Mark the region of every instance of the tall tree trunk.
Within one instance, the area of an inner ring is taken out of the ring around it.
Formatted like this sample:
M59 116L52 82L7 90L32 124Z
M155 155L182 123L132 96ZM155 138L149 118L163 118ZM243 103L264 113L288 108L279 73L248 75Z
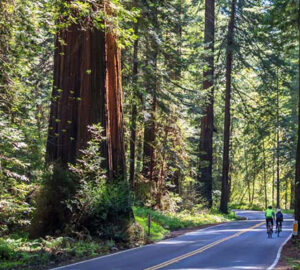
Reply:
M201 118L201 131L199 149L199 166L198 179L199 183L198 187L200 196L204 199L210 209L212 206L212 174L213 152L213 140L214 118L214 112L213 110L214 104L214 37L215 25L214 27L215 15L215 0L206 0L205 5L205 29L204 36L205 48L207 55L205 59L206 63L203 73L204 80L203 81L203 90L209 91L208 101L206 105L205 111L205 115Z
M266 209L268 205L267 188L267 184L266 167L266 161L265 148L265 144L263 139L263 171L264 187L264 191L265 203L265 207Z
M48 162L55 163L57 169L68 169L68 163L75 163L81 149L85 148L90 137L88 126L94 124L101 123L106 139L100 149L102 156L106 161L99 165L106 169L110 182L114 181L118 184L125 180L125 160L122 103L121 58L120 50L117 44L117 36L111 31L105 32L92 26L92 22L87 18L85 18L86 23L84 31L81 25L73 23L65 29L60 30L56 37L54 63L54 84L53 88L46 157ZM134 218L130 207L119 215L115 221L121 230L128 229ZM109 2L105 2L104 12L109 16L114 16L109 6ZM55 210L50 210L49 217L55 216ZM63 196L62 200L67 199Z
M134 89L133 92L131 117L130 140L130 175L129 179L131 188L133 191L134 185L135 172L136 150L136 130L137 122L136 124L137 118L137 107L136 100L137 86L138 64L138 51L139 41L138 39L134 42L133 63L133 74L132 81ZM137 36L138 32L138 26L136 23L135 29L135 33Z
M142 169L143 161L143 131L141 128L140 131L136 134L138 135L137 142L138 140L137 147L137 153L136 162L137 164L136 169L136 173L141 173Z
M288 177L286 177L285 182L285 209L289 209L287 208L288 202L288 185L289 187L288 182Z
M77 24L72 24L68 29L64 29L57 35L55 43L54 70L54 79L47 146L47 162L59 162L62 166L67 167L68 163L75 163L78 151L84 147L89 138L87 126L96 123L101 122L104 128L106 127L105 106L106 102L105 69L105 35L102 31L96 30L81 31ZM106 158L108 157L107 149L102 149L103 153ZM58 40L64 40L63 44Z
M232 0L231 7L231 12L230 19L228 27L227 46L226 55L226 85L225 106L225 110L224 133L224 141L223 158L222 181L222 190L220 208L221 212L226 213L228 212L228 206L230 189L229 184L229 157L230 135L230 113L231 91L231 80L232 68L233 54L234 34L235 22L236 4L236 0Z
M276 178L277 176L276 183L276 207L279 208L280 208L280 162L279 143L279 139L280 141L279 135L280 137L279 130L279 84L278 71L278 67L277 70L277 76L276 95L276 104L277 108L276 113L276 162Z
M156 91L155 89L153 94L154 94L152 102L151 110L150 115L151 113L150 119L145 123L144 134L144 148L143 155L144 153L143 160L143 173L144 177L151 181L153 180L156 181L156 171L155 173L156 165L156 142L157 124L156 120L157 114L157 104Z
M251 201L251 205L252 207L254 203L255 191L255 186L257 174L257 166L255 162L254 165L253 172L254 170L252 185L252 196Z
M300 223L300 98L297 99L299 103L298 106L298 134L297 149L296 164L296 168L295 187L295 219L299 221ZM298 6L298 30L299 38L298 42L299 54L298 70L299 74L299 79L300 77L300 9ZM300 79L299 82L299 86L298 84L299 90L298 88L299 93L299 97L300 97ZM299 233L300 231L300 225L299 227Z
M105 33L101 30L87 26L87 29L83 30L76 24L72 24L66 29L62 29L57 35L55 43L54 70L54 84L53 88L46 156L47 162L55 162L66 168L69 163L75 163L80 150L85 147L90 137L87 126L100 122L105 131L106 138L106 144L102 147L101 151L106 160L104 165L107 169L109 177L114 178L125 177L125 158L123 137L122 100L121 70L120 59L120 50L117 45L116 37L112 32Z
M246 172L245 177L245 181L247 185L248 195L248 199L250 205L251 199L251 193L250 182L248 170L248 157L245 146L244 148L244 152L245 168L246 171L245 174Z
M290 200L289 209L296 209L294 208L295 206L295 185L294 185L295 183L293 175L292 175L290 179ZM291 150L290 155L290 160L292 160L294 156L293 152Z
M106 35L106 96L107 116L106 135L108 148L109 174L110 178L116 179L121 177L125 179L126 170L125 165L125 151L124 142L123 121L122 98L121 62L121 52L117 45L116 38L112 33L108 32Z
M276 205L275 204L275 154L276 156L275 151L273 151L273 166L272 171L273 169L272 176L272 206Z
M153 192L156 193L157 178L156 165L156 153L157 119L157 112L158 108L157 99L158 84L157 69L158 47L157 41L152 33L149 37L148 61L147 62L149 66L147 77L148 90L152 98L149 112L150 116L148 120L146 121L144 131L144 140L143 163L143 176L147 179L153 182L154 189ZM153 3L153 8L151 16L151 21L156 33L158 33L158 20L157 1L155 0Z
M162 157L161 166L158 178L157 185L156 203L156 207L159 209L163 209L162 201L163 193L163 181L165 177L166 171L166 152L167 151L163 150ZM168 133L169 131L167 126L164 127L165 134L163 142L164 142L164 145L168 145L167 144Z

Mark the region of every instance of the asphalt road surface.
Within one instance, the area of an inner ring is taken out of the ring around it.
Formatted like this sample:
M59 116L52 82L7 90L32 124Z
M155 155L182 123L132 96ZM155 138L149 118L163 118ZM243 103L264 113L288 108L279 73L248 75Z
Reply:
M290 237L292 230L292 216L288 215L284 215L283 230L279 238L274 234L272 239L268 239L267 236L263 213L255 211L237 211L238 215L246 217L247 220L232 222L219 225L196 231L171 239L159 242L158 243L86 261L62 267L56 268L54 270L135 270L178 269L193 270L204 269L208 270L217 269L273 269L279 257L279 251L284 242Z

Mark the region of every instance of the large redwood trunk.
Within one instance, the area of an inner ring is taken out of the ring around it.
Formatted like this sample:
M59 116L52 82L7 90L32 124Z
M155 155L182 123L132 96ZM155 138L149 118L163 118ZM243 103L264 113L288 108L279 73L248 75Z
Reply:
M206 67L204 68L203 75L204 79L203 84L203 89L209 92L209 95L205 110L205 114L201 120L201 131L199 149L199 159L200 163L199 166L198 179L199 183L198 187L198 191L201 197L207 204L209 208L212 207L212 180L213 146L214 113L213 106L214 108L214 78L214 41L215 1L213 0L206 0L205 5L205 47L207 55L205 61L206 59Z
M124 177L126 172L125 167L125 154L124 141L123 122L122 99L121 65L121 55L120 50L117 46L116 37L110 33L106 33L106 90L107 118L106 133L108 149L108 154L109 176L112 178Z
M132 106L131 117L130 139L130 171L129 180L132 191L134 187L135 172L136 154L136 138L137 116L137 109L136 98L137 88L136 90L137 85L138 65L138 52L139 40L137 39L134 43L133 61L133 65L132 69L133 73L132 81L134 89L133 94L132 102L133 102ZM135 32L136 36L138 33L138 25L136 25Z
M297 149L296 166L296 170L295 189L295 220L299 220L297 221L300 222L300 98L299 99L298 110L298 136ZM300 77L300 7L298 10L298 27L299 39L298 43L299 47L299 64L298 62L299 75ZM298 85L299 89L299 97L300 97L300 80ZM299 228L299 233L300 231L300 225Z
M234 34L235 23L236 5L236 0L232 0L231 7L231 12L230 19L228 27L227 48L226 55L226 85L225 106L225 110L224 133L224 141L223 158L222 181L222 190L220 208L221 212L226 213L228 212L228 205L230 193L229 176L229 164L230 130L230 125L231 119L230 113L231 91L231 84L232 66L233 54Z
M157 99L158 84L157 69L158 47L157 41L152 33L149 37L149 45L148 50L147 61L149 68L147 76L147 82L148 92L151 97L149 113L149 119L147 119L145 123L144 134L144 140L143 163L143 176L147 179L153 182L155 188L152 192L152 195L155 197L157 192L156 187L158 176L157 178L156 157L156 147L157 125L157 112L158 108ZM150 20L156 32L158 32L158 20L157 1L153 1L154 6L153 9Z
M156 169L156 142L157 124L156 120L157 108L157 100L155 92L154 94L152 104L151 109L152 107L150 119L145 123L144 134L144 149L143 154L144 152L143 161L143 176L147 179L151 181L155 181L157 180Z
M123 137L122 100L122 93L120 55L120 50L117 46L116 36L112 32L105 33L89 26L83 31L77 24L73 24L67 28L62 30L57 34L54 62L54 80L47 146L47 162L55 162L66 168L69 163L75 163L80 150L85 147L90 137L87 126L101 122L107 139L101 150L103 156L106 160L103 165L107 170L110 178L118 178L125 175L125 158Z
M47 162L57 162L66 167L68 163L75 163L78 151L84 147L89 138L87 126L100 121L105 128L106 123L105 110L105 96L106 92L105 83L105 35L102 31L94 30L80 31L77 25L73 24L67 29L63 30L57 35L55 44L54 71L54 80L47 146ZM104 156L107 157L107 151L102 149ZM64 44L60 44L59 40L63 40Z

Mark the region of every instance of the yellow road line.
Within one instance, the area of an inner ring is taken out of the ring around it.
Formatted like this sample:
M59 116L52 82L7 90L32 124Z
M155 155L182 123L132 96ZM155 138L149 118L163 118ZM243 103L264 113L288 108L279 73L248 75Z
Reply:
M221 243L231 239L239 236L256 228L260 226L266 222L262 222L260 223L255 225L249 228L242 230L242 231L222 239L218 240L196 250L182 255L177 257L170 260L149 268L144 269L147 270L155 270L160 269L164 267L175 263L192 256L203 252L208 249L213 247Z

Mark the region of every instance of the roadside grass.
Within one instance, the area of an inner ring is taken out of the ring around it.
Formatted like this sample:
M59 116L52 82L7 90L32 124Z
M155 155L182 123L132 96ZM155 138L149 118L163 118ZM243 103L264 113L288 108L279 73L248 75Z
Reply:
M246 210L260 211L264 211L265 210L264 207L263 207L259 205L251 205L243 203L231 203L229 206L229 208L233 210L233 209Z
M300 270L300 238L296 239L293 239L289 240L287 244L285 245L283 249L281 258L279 262L278 269L282 269L280 268L287 269L298 269Z
M116 245L112 242L108 241L103 243L89 240L76 240L69 237L62 237L42 239L31 240L25 235L13 235L0 238L0 270L17 269L42 269L47 266L54 266L62 262L74 260L81 258L93 257L102 254L106 254L110 252L112 247Z
M292 209L285 209L287 210L282 210L283 213L288 214L294 215L294 210Z
M197 227L204 225L211 224L220 223L238 219L233 212L227 215L222 214L215 209L211 210L207 210L183 211L175 214L169 213L163 213L159 211L155 211L151 209L139 207L134 207L133 209L136 220L143 228L146 233L148 229L147 225L148 215L152 216L151 217L151 234L150 241L158 241L162 239L172 231L180 229L190 228Z
M28 270L44 269L48 267L53 267L61 263L81 260L110 253L124 247L112 241L102 241L98 239L91 239L80 240L68 237L51 237L49 236L44 239L40 239L30 240L26 234L12 234L0 237L0 270L7 270ZM143 227L146 236L147 228L147 218L149 213L151 216L151 238L144 237L144 242L153 241L158 241L162 239L172 231L180 229L197 227L202 225L226 222L237 219L234 213L227 215L220 214L217 210L203 210L196 209L193 211L184 211L174 214L168 213L164 213L141 207L135 207L133 208L136 221Z

